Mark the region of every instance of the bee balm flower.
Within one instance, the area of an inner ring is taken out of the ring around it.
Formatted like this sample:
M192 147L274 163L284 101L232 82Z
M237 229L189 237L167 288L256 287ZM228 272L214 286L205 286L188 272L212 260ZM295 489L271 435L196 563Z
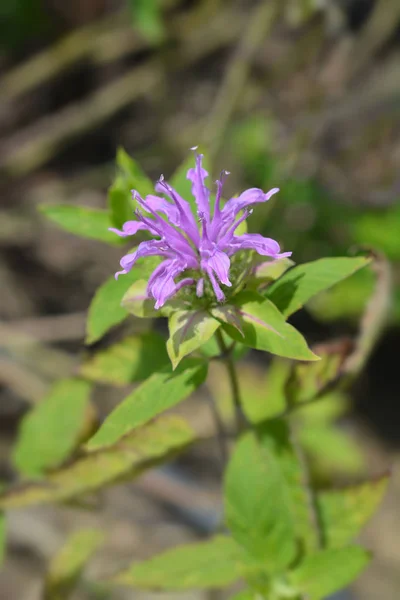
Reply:
M224 171L216 183L217 189L213 212L210 203L210 192L204 182L208 175L202 164L203 155L195 153L195 167L188 170L187 177L192 183L192 191L197 207L197 218L193 213L189 203L184 199L161 177L155 187L156 192L167 196L169 200L155 195L147 195L144 199L134 190L133 196L142 209L135 212L137 220L126 222L121 230L110 228L110 230L123 237L134 235L140 230L146 230L157 239L141 242L135 251L124 256L120 262L122 270L116 273L116 277L129 272L139 258L150 256L161 256L163 260L150 276L147 287L147 295L155 300L155 309L161 308L167 300L184 287L192 285L198 298L203 297L210 284L216 301L220 303L226 299L223 287L232 287L230 277L231 257L240 250L252 250L260 255L276 259L290 256L292 252L280 253L280 246L275 240L253 233L236 234L238 227L250 215L249 206L269 200L279 190L275 187L265 194L261 189L251 188L236 197L230 199L222 207L222 192L223 184L228 172Z

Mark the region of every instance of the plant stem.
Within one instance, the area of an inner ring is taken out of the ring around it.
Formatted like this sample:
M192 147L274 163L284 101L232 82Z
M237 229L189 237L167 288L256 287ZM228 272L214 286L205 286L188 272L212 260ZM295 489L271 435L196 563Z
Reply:
M243 430L246 423L246 420L242 410L239 383L235 363L232 357L232 347L228 348L219 329L217 330L216 335L217 340L221 353L220 357L226 367L229 379L234 407L237 434Z

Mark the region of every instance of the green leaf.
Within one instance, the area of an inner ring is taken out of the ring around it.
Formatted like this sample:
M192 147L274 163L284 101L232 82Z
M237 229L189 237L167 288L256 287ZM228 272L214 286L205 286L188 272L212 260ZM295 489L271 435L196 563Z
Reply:
M161 311L154 308L155 304L155 300L153 298L149 298L147 294L147 280L141 279L134 282L129 288L123 296L121 304L124 310L138 318L149 318L162 316Z
M6 519L4 514L0 512L0 568L2 564L3 564L5 556L6 548Z
M241 551L231 538L224 536L215 536L209 540L173 548L144 562L135 563L126 571L116 576L113 581L120 584L144 589L159 590L182 590L194 588L204 589L225 587L240 578L240 563Z
M133 218L133 211L136 206L132 196L132 190L138 191L142 197L154 193L154 187L152 182L142 170L138 163L127 154L124 149L119 148L117 152L116 162L118 171L115 179L108 193L108 201L111 221L115 227L121 228L124 222Z
M282 478L282 485L295 529L297 538L301 540L304 547L309 551L314 550L318 542L314 524L314 516L312 502L308 488L306 475L303 471L303 465L299 459L291 438L291 434L288 423L283 419L275 419L258 426L256 430L258 434L260 442L269 454L273 455L279 466Z
M59 598L66 600L72 592L83 570L87 563L93 555L104 542L104 536L101 531L92 529L85 529L76 532L71 535L65 544L52 560L50 564L48 573L45 581L44 600L52 600Z
M246 283L247 289L254 289L259 291L279 278L291 267L295 264L293 261L287 258L283 258L279 260L265 261L265 257L256 255L258 256L254 259L257 265L252 274Z
M88 318L86 326L86 343L91 344L98 340L112 327L122 322L129 314L127 310L121 306L122 298L134 281L140 280L149 276L160 261L157 259L148 258L144 259L140 259L131 271L115 280L114 276L110 277L106 282L99 287L95 294L89 307Z
M106 419L98 431L88 442L87 449L92 450L112 445L121 438L132 430L146 423L156 416L185 399L203 383L207 374L207 365L201 361L188 359L173 372L169 366L161 371L152 375L117 406Z
M325 550L313 555L306 557L300 566L289 574L288 578L290 583L308 600L321 600L345 587L353 581L364 569L370 561L370 554L363 548L356 546L351 546L346 548Z
M124 385L145 379L153 373L168 364L168 357L164 338L159 334L153 331L134 336L129 336L105 349L98 352L92 357L84 362L80 371L81 375L89 380L101 383L110 383L116 385Z
M274 305L269 300L254 292L244 290L232 298L231 303L236 307L238 319L244 336L232 325L223 324L223 327L232 338L246 345L259 350L264 350L280 356L300 360L318 360L317 356L310 351L304 338L297 330L287 323L282 315Z
M41 205L40 209L43 214L53 222L66 231L81 237L102 241L112 245L119 246L126 242L114 233L107 230L112 226L108 212L103 210L80 206L58 204L56 205Z
M353 540L375 512L386 491L389 477L385 476L378 479L342 489L317 493L316 504L324 543L327 547L338 548Z
M194 432L186 422L180 418L173 416L165 416L127 435L119 444L100 452L95 452L85 456L68 466L52 474L44 481L23 484L12 487L0 494L0 509L18 508L36 504L66 501L101 488L123 478L133 478L137 476L145 469L167 458L172 454L186 447L195 437Z
M157 43L161 42L163 40L165 33L162 19L161 6L159 0L128 0L128 4L129 4L134 22L143 34L150 42Z
M390 208L380 208L373 211L363 211L359 213L357 218L354 222L353 228L353 232L356 242L363 245L367 245L383 252L389 259L396 260L400 259L400 238L399 234L400 226L400 208L397 201L397 207L395 202Z
M190 204L193 214L196 215L198 210L195 200L192 194L192 182L187 179L187 171L195 166L195 160L194 156L191 152L188 156L178 168L172 176L170 182L171 186ZM203 162L203 167L210 173L210 167L208 162L207 155L204 155ZM210 174L206 181L209 188ZM198 148L197 152L202 153L201 148Z
M247 418L251 423L256 424L283 414L287 408L287 400L285 391L286 385L292 370L292 362L283 359L275 358L268 367L267 375L261 385L259 381L246 381L242 391L242 404L243 410Z
M67 379L58 383L51 389L50 393L23 418L20 428L19 435L13 454L13 460L18 470L25 475L33 477L42 475L45 471L58 466L68 457L77 444L85 423L85 414L89 404L91 385L87 382L77 379Z
M286 318L301 308L314 296L320 292L329 288L348 277L360 269L368 265L372 261L364 257L358 257L356 258L327 258L297 266L287 272L266 290L265 295L273 302Z
M257 561L262 562L266 570L273 572L287 566L295 556L296 548L294 527L280 466L274 455L261 444L254 433L247 433L239 439L226 472L224 489L226 522L235 540Z
M365 465L365 459L358 444L346 433L333 424L325 425L316 425L306 425L299 433L299 440L302 446L307 453L312 464L313 468L324 474L335 472L337 473L355 476L363 472Z
M220 326L220 322L215 319L205 310L200 309L189 311L178 311L173 313L169 318L168 324L170 336L167 343L167 350L174 370L183 358L201 346L211 338Z

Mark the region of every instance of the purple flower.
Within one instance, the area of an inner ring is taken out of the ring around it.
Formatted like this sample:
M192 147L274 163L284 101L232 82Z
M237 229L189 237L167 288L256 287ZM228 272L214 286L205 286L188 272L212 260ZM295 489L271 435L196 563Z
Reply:
M124 256L120 262L122 270L116 273L116 277L129 272L139 258L150 256L161 256L163 260L150 276L147 288L148 296L154 298L156 310L161 308L169 298L185 286L193 286L198 297L202 297L210 283L217 302L224 302L225 296L221 285L231 287L230 275L231 257L240 250L254 250L260 255L276 259L290 256L292 252L280 253L280 246L275 240L257 234L247 233L240 235L235 234L238 227L250 214L248 207L253 204L268 201L279 189L274 188L265 194L261 189L251 188L236 197L230 199L222 207L222 192L223 184L228 172L224 171L216 183L217 187L214 211L211 215L210 200L210 192L204 182L209 173L202 167L203 155L195 153L195 167L188 170L187 177L192 183L192 191L197 207L197 219L193 213L189 203L180 196L161 176L155 187L156 192L166 195L169 200L150 194L143 199L137 192L133 191L134 198L144 211L136 210L137 221L127 221L121 231L113 228L109 229L123 237L133 235L140 230L146 230L152 235L159 238L141 242L135 251Z

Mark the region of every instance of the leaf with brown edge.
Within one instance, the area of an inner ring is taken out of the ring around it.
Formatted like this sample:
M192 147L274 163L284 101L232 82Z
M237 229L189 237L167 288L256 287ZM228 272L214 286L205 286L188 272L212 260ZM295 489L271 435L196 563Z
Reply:
M186 421L176 416L171 416L162 417L125 436L116 444L106 449L88 454L64 468L51 474L46 480L16 485L4 491L0 496L0 510L14 508L19 508L31 505L67 501L90 492L94 492L103 487L125 478L133 478L139 475L143 470L161 462L184 448L195 439L195 433Z

